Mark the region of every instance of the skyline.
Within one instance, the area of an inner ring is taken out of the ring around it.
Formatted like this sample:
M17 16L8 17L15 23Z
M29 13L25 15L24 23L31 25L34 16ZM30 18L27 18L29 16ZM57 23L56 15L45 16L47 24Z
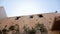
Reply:
M0 0L0 6L4 6L6 12L8 17L16 16L25 15L35 14L46 13L58 11L60 14L60 0Z

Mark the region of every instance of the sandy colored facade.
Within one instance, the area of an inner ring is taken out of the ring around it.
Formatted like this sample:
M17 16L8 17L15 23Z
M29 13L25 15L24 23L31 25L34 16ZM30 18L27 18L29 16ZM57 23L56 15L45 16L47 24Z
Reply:
M21 16L11 17L1 20L0 21L0 30L4 29L7 24L6 30L7 29L8 30L11 25L13 25L18 24L19 26L19 30L22 34L24 30L23 28L26 24L26 27L29 27L31 30L32 26L34 29L37 23L44 24L44 25L48 32L48 34L59 34L60 31L53 31L51 30L55 20L55 18L60 16L60 13L48 13L44 14L37 14L33 15ZM59 19L58 17L57 21ZM10 33L9 32L9 34L10 34ZM38 33L37 32L37 34L38 34ZM39 32L39 34L40 34L40 33Z

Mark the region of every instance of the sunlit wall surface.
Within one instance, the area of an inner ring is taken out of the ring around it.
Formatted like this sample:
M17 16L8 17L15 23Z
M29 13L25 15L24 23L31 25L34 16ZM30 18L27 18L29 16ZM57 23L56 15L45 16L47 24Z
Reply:
M0 5L3 5L5 8L6 12L8 16L9 17L14 16L27 15L40 13L46 13L53 12L57 11L60 12L60 0L0 0Z

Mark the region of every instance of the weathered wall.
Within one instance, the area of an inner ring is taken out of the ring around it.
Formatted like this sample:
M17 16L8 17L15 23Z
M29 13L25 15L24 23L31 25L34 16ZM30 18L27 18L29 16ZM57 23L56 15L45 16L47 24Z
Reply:
M1 30L7 25L6 29L10 29L8 28L12 25L18 24L19 25L19 29L22 34L24 30L23 29L24 26L27 25L26 27L29 27L31 30L31 27L35 28L36 24L39 23L44 24L44 25L46 28L48 32L48 34L59 34L59 32L57 31L50 31L51 28L54 22L54 18L57 16L60 16L60 14L52 13L49 13L45 14L39 14L35 15L23 16L19 16L21 17L17 20L16 21L16 17L12 17L4 19L0 21L0 28ZM39 15L42 15L44 17L39 17ZM33 18L30 18L30 16L33 16Z

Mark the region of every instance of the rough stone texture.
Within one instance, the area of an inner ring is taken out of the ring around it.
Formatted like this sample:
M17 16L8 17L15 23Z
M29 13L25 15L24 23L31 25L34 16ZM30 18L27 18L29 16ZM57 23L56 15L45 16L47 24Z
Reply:
M44 16L40 18L38 15L41 15L39 14L32 15L33 17L34 18L30 18L31 15L25 16L20 16L22 17L18 16L19 17L21 17L17 20L16 21L16 17L11 17L1 20L0 21L0 30L1 30L7 25L6 29L8 30L11 25L13 25L18 24L19 26L19 32L22 34L23 34L24 31L23 28L26 24L27 25L26 28L28 26L31 30L31 27L35 28L36 24L39 23L44 24L44 25L48 31L48 34L59 34L59 31L51 31L52 26L54 22L55 17L56 17L60 16L60 14L58 13L48 13L44 14L40 14ZM11 34L11 31L8 33ZM36 34L38 34L37 32ZM39 31L39 33L40 33L40 32Z

